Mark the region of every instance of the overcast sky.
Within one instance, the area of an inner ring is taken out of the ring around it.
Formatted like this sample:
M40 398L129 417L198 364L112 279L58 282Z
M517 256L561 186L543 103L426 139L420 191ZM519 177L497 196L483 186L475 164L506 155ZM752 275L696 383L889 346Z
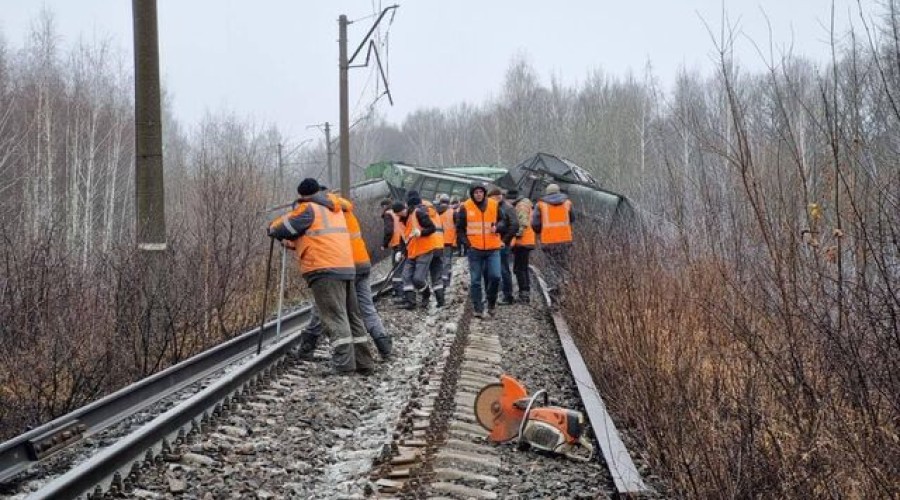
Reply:
M664 88L669 85L680 67L710 73L714 46L701 18L719 30L723 3L732 21L737 21L744 36L739 41L739 58L745 67L762 68L760 59L748 38L768 47L768 16L776 46L821 61L827 60L831 1L827 0L455 0L402 0L389 31L389 69L394 108L383 99L378 105L391 121L400 123L405 115L422 107L446 107L463 102L480 103L498 92L508 65L515 56L525 56L546 84L552 75L575 85L596 69L612 75L624 75L630 70L641 76L648 60ZM374 20L371 13L394 2L368 0L158 0L162 81L172 96L177 117L190 128L209 110L230 110L261 123L275 123L293 140L317 136L306 125L338 119L338 16L343 13L354 21L349 30L351 52ZM131 1L125 0L0 0L0 29L9 46L20 47L32 22L44 5L53 13L64 45L82 36L110 38L130 64L132 46ZM351 120L363 113L375 94L368 69L350 70ZM835 0L836 23L840 31L859 21L856 0ZM872 16L876 0L861 0Z

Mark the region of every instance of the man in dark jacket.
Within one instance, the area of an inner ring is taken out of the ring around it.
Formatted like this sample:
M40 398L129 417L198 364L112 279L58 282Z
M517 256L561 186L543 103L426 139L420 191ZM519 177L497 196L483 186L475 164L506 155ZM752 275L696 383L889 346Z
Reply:
M469 191L470 199L461 204L456 217L457 236L461 244L466 246L470 272L470 291L475 317L485 318L484 305L482 301L482 279L486 282L487 302L487 317L493 316L498 294L500 275L500 258L499 253L502 243L500 235L507 231L500 215L499 204L486 196L487 190L483 185L475 185Z
M341 208L330 198L320 191L319 183L313 178L305 178L298 187L299 199L291 212L277 219L270 224L268 232L270 237L291 242L289 246L296 249L301 272L311 290L315 304L333 346L333 363L335 372L344 374L356 371L367 375L374 370L374 360L368 348L368 336L360 313L354 286L356 272L347 224Z
M411 310L416 308L417 302L417 292L421 294L423 307L427 307L430 299L431 291L428 284L429 274L431 278L431 286L441 292L438 296L439 306L443 304L443 286L440 276L441 266L440 253L443 249L442 236L437 233L437 228L429 213L428 207L423 204L418 192L410 191L407 196L407 215L405 219L401 219L405 227L405 236L407 259L403 271L403 289L406 300L403 308ZM439 249L436 243L438 237L441 242Z
M500 189L495 187L488 192L488 196L498 202L500 211L500 216L503 223L504 230L500 234L503 245L500 250L501 281L500 288L502 296L498 304L505 305L509 305L514 303L512 276L510 268L510 257L512 240L514 239L518 231L518 221L515 210L511 203L505 199Z
M561 192L558 184L549 184L545 189L545 194L537 203L532 213L532 228L540 238L541 248L548 261L547 280L552 289L558 290L560 286L567 276L570 250L572 245L572 224L575 218L572 208L572 203L566 194Z

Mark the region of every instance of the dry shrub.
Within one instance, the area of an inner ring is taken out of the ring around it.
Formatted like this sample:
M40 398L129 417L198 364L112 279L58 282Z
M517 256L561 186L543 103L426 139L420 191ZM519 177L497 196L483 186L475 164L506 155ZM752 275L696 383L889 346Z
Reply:
M689 259L666 243L651 239L624 246L601 237L585 235L575 250L573 281L564 308L599 388L619 423L634 430L653 468L681 494L695 498L772 496L802 498L839 497L870 498L900 495L900 452L896 406L897 385L882 385L867 377L868 387L847 384L840 366L864 361L852 357L863 356L871 375L897 368L898 360L844 351L839 364L833 360L834 343L819 327L820 317L803 313L798 305L781 303L772 294L771 274L759 266L755 278L736 279L735 267L717 258ZM895 391L892 400L884 391Z

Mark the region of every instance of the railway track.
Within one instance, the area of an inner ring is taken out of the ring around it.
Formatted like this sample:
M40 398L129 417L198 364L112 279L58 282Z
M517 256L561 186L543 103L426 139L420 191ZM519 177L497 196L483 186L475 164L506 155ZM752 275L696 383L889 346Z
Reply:
M96 495L110 488L122 489L122 478L131 474L127 469L148 453L152 454L177 436L200 424L199 420L213 412L235 394L240 394L246 384L254 382L282 359L299 340L299 330L308 320L312 306L307 305L283 315L280 325L274 320L264 324L261 334L266 350L254 358L261 329L256 328L30 431L0 444L0 494L13 495L41 488L28 498L73 498L86 493ZM373 292L380 291L384 279L372 283Z
M396 357L379 365L374 377L323 377L320 362L328 359L325 346L311 363L288 356L308 310L298 311L289 317L283 338L275 343L272 323L263 332L271 345L259 356L225 372L193 362L193 372L194 382L207 377L208 385L31 494L30 498L70 498L82 496L121 496L159 498L175 495L191 498L241 497L284 498L445 497L449 498L584 497L643 494L647 491L595 390L577 366L570 373L565 360L580 359L560 315L544 305L499 307L497 319L483 321L471 318L463 263L458 261L447 307L427 314L382 308L383 318L394 335ZM532 389L548 388L553 404L584 410L590 418L597 450L603 450L603 459L587 464L488 443L472 412L474 396L483 385L497 380L499 373L511 373ZM44 433L67 427L65 417L2 445L0 453ZM190 376L160 373L157 377L183 382L143 381L137 384L170 385L169 396L184 388ZM248 355L221 353L200 355L234 362ZM113 419L141 410L121 402ZM147 390L157 402L164 398L162 389L132 387L121 390ZM256 330L241 336L255 337Z
M612 422L570 335L564 317L551 306L552 301L537 270L533 269L546 309L541 311L528 310L536 316L518 329L515 307L499 307L497 318L487 321L467 319L465 328L454 337L446 339L442 359L426 373L420 374L424 394L418 399L410 401L403 413L400 429L390 448L373 469L372 477L380 493L387 497L408 498L456 498L475 499L564 497L635 496L650 494ZM599 462L587 464L568 462L563 458L518 452L513 444L497 445L487 441L487 431L478 424L473 411L476 396L483 386L496 382L501 373L510 373L519 379L557 386L574 385L578 393L557 395L553 403L587 412L594 434L594 448L602 451L597 458L605 463L608 475L601 479ZM540 348L548 349L557 338L565 359L546 356L537 363ZM600 479L593 485L572 488L571 479L578 476ZM548 371L568 367L571 380L566 377L547 377ZM536 485L553 481L558 478L566 478L566 484L542 490Z

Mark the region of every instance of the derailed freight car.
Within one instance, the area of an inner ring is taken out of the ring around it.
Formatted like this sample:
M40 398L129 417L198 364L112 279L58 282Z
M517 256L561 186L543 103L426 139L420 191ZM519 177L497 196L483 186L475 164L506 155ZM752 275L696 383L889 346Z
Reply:
M416 166L400 162L384 162L377 164L377 175L382 179L373 179L353 187L353 196L358 199L368 199L388 195L396 200L405 200L408 192L414 190L419 192L423 199L431 200L439 193L455 196L462 200L467 198L469 189L474 185L496 185L506 190L515 189L522 195L534 200L542 196L547 185L555 182L570 196L578 213L595 221L604 230L628 227L635 222L635 214L627 198L611 191L603 189L587 171L569 160L547 153L538 153L508 170L491 166L453 166L440 169Z
M627 198L617 193L601 188L591 174L571 161L548 153L538 153L513 167L495 182L503 189L517 189L520 195L535 200L542 196L547 185L554 183L569 195L578 213L595 221L607 232L614 229L622 229L630 227L636 223L635 213Z

